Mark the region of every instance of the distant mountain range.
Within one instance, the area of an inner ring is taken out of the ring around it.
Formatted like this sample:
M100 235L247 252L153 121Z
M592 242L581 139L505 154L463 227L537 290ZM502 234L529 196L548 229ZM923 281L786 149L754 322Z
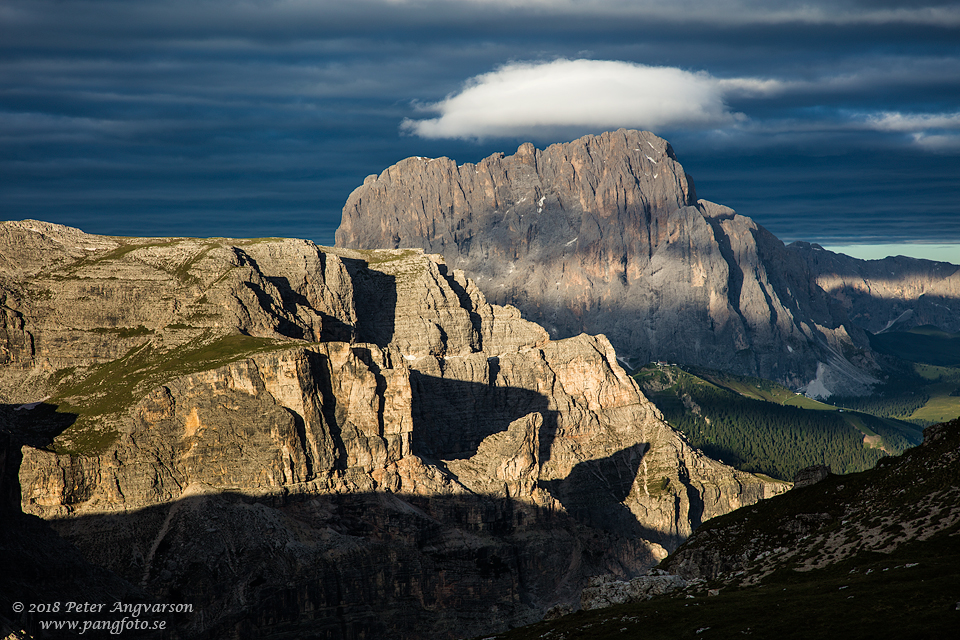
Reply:
M950 333L960 330L960 266L901 257L866 262L801 242L787 246L751 219L697 197L692 178L684 172L668 142L648 132L620 130L539 149L527 142L513 155L495 154L475 164L458 165L451 159L408 158L367 179L349 196L336 237L337 246L363 249L417 247L441 255L448 265L465 271L492 302L514 305L558 339L585 332L606 334L624 362L633 367L654 360L693 364L775 380L812 397L867 394L885 375L885 357L869 337L896 324L903 329L928 324Z

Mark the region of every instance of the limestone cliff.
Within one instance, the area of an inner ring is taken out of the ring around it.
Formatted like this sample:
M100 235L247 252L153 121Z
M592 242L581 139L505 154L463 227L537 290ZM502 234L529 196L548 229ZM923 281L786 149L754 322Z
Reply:
M866 392L876 380L877 365L863 330L895 319L903 310L916 308L956 329L956 301L960 296L960 267L931 263L892 270L896 275L843 256L833 262L784 245L764 228L728 208L697 199L691 178L684 171L667 142L648 132L620 130L538 150L527 142L513 156L495 155L474 164L457 165L450 159L409 158L368 179L349 196L337 234L337 246L363 248L414 246L443 255L445 262L468 273L492 302L516 305L525 316L548 329L552 337L569 337L581 332L606 334L622 357L635 366L656 359L695 364L773 379L816 395ZM935 315L933 304L942 304L945 310Z
M45 518L90 561L164 601L191 602L197 614L177 623L181 637L454 637L480 634L535 620L554 604L575 602L590 575L633 576L656 564L705 520L786 489L704 457L671 428L620 367L606 337L581 335L556 341L513 308L488 304L476 284L435 257L415 250L325 250L300 240L124 239L93 236L29 220L0 226L5 359L0 380L14 439L24 442L19 474L22 511Z

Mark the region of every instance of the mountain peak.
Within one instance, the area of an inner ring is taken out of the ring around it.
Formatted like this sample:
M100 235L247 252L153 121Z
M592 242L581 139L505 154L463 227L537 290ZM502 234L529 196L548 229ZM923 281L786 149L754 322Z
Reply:
M402 161L355 189L345 205L336 245L361 249L415 247L441 254L451 267L464 270L493 303L515 305L528 318L545 327L555 339L585 333L605 333L625 361L635 367L655 359L689 363L772 379L817 396L863 394L870 390L882 373L864 331L850 322L850 315L873 318L901 314L894 307L920 304L919 295L960 297L960 277L948 270L931 270L922 287L901 287L899 293L850 305L843 292L823 286L843 278L838 269L854 270L867 280L875 276L867 269L800 247L788 248L763 227L727 207L698 199L692 178L684 170L667 141L649 132L621 129L539 149L523 143L514 155L494 154L475 164L458 165L451 159Z

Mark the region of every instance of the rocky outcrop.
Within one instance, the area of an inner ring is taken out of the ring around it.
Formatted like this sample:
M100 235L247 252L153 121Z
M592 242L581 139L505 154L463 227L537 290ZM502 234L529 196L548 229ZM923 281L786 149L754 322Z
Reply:
M639 576L628 581L612 579L608 576L599 576L592 579L581 595L581 608L585 610L599 609L617 605L646 600L658 595L664 595L687 587L687 582L682 577L658 571L651 575Z
M782 491L789 486L741 473L704 456L667 425L619 365L606 337L582 335L558 341L510 307L490 305L473 281L420 250L324 251L308 242L101 238L41 223L6 223L28 253L49 247L59 258L50 262L17 254L18 242L2 243L6 264L34 265L28 275L11 268L2 273L6 307L19 321L6 334L29 335L34 347L20 350L11 337L1 390L17 412L16 434L25 444L18 472L22 510L45 519L89 560L161 601L193 603L195 615L176 623L182 637L450 637L476 635L539 619L551 605L576 602L590 575L632 577L649 569L707 519Z
M814 465L799 470L795 475L793 481L794 488L799 488L815 484L828 477L831 472L830 467L826 465Z
M0 396L37 401L55 389L47 384L52 372L78 372L122 357L145 344L164 349L185 345L211 334L316 340L334 338L350 340L355 317L350 279L338 257L320 252L311 242L296 240L224 242L213 239L112 239L34 220L0 224L0 336Z
M527 142L512 156L496 154L477 163L457 166L451 159L408 158L367 179L348 198L337 234L337 246L365 249L414 246L442 255L447 264L466 271L491 302L513 304L557 339L585 332L607 334L620 356L635 366L654 360L682 362L774 379L815 396L864 393L875 383L879 369L864 331L895 319L906 309L917 309L923 317L946 328L956 325L956 301L960 295L960 271L952 265L912 262L890 281L886 265L876 267L844 256L829 258L798 245L788 248L765 229L728 208L697 198L692 182L665 141L648 132L620 130L538 150Z

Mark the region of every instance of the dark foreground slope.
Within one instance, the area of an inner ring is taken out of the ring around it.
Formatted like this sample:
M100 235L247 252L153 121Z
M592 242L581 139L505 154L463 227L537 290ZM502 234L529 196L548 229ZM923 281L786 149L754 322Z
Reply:
M337 234L337 246L369 249L412 246L443 255L450 267L464 269L492 302L514 305L556 337L602 332L633 367L657 359L722 369L775 380L814 396L863 394L882 373L864 329L876 332L908 311L912 322L934 324L952 332L960 328L960 266L902 258L870 262L837 255L808 244L785 245L761 226L728 208L698 198L692 182L666 141L648 132L618 130L538 150L527 142L513 155L495 154L476 164L458 165L450 159L408 158L369 178L349 196Z
M730 638L746 636L788 638L952 638L960 624L960 513L960 419L927 429L924 444L863 473L828 477L820 482L718 518L706 524L659 566L690 580L685 590L643 602L581 612L497 637L502 639L553 638Z

